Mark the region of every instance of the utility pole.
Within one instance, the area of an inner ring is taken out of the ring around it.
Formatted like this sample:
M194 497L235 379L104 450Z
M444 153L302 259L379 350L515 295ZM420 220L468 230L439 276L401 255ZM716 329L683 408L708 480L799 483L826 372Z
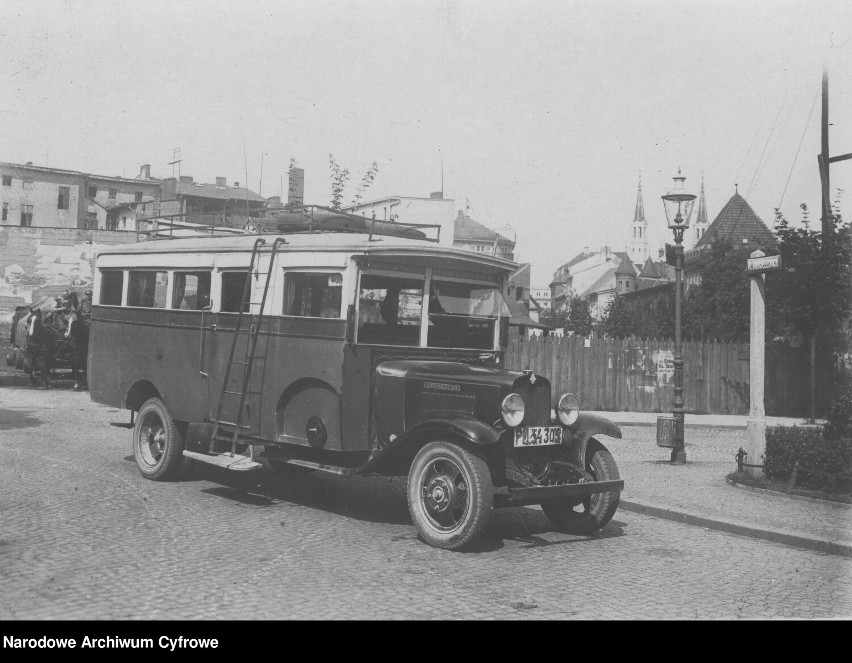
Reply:
M829 146L829 101L828 72L827 68L823 70L822 83L822 106L821 129L821 152L818 157L822 196L822 226L823 240L825 241L832 235L829 231L834 228L831 204L830 179L830 163L852 159L852 153L830 157Z

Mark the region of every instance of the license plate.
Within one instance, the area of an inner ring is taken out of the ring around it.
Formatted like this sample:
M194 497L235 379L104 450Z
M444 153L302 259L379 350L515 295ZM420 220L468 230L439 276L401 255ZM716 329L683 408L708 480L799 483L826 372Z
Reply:
M557 426L550 427L546 426L540 427L524 427L515 429L514 447L521 447L551 445L558 445L562 443L562 428Z

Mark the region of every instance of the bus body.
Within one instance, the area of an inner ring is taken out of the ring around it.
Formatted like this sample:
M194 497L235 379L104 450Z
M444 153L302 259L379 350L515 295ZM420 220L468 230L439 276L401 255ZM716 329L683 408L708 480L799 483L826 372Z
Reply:
M235 468L255 467L261 458L287 477L297 470L409 475L408 505L422 537L432 545L456 550L470 545L481 535L492 506L539 503L555 523L569 532L591 532L605 525L614 514L623 485L612 457L593 435L621 436L618 427L598 416L581 413L572 394L552 395L549 380L530 371L506 371L501 364L507 336L509 311L504 298L507 278L516 263L409 238L323 232L260 236L254 235L149 241L106 249L97 256L88 371L92 400L136 412L134 453L142 475L155 480L177 478L187 457Z

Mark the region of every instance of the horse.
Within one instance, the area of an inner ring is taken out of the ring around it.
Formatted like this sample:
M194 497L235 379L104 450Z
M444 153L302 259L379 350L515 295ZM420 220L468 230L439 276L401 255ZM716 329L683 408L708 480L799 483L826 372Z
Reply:
M45 390L50 388L49 382L50 372L55 360L58 335L56 330L44 323L41 310L34 310L28 320L26 343L26 352L30 359L30 378L33 385L37 384L36 373L38 366L41 366L42 386Z
M87 382L86 369L89 333L87 322L78 308L72 308L68 313L65 319L65 326L64 338L68 344L68 353L74 382L73 391L79 391L87 388ZM81 374L83 378L81 385Z

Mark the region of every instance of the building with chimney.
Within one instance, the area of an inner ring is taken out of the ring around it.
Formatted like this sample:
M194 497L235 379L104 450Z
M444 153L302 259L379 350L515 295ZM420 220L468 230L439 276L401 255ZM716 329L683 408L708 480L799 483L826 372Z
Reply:
M2 209L1 225L32 227L100 230L133 229L128 227L112 227L110 211L126 203L152 201L160 195L161 181L150 176L150 165L143 165L136 178L97 175L64 169L36 166L31 162L19 164L2 162L0 166L0 205Z

